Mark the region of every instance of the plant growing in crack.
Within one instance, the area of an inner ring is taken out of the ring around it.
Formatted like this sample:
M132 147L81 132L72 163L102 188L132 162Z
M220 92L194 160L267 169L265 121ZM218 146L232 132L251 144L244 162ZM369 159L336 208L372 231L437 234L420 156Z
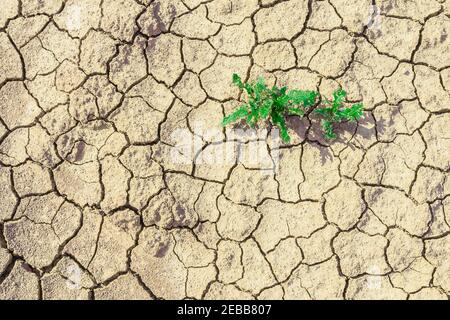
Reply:
M303 116L316 105L315 113L322 117L321 124L326 138L330 140L335 139L334 124L344 121L356 121L362 117L363 113L363 106L361 102L350 107L344 106L344 100L346 96L346 92L341 89L334 91L332 100L322 97L320 93L315 91L294 90L290 90L286 87L278 88L276 85L269 89L261 76L256 83L244 83L239 75L233 74L233 83L241 89L246 91L247 95L247 102L236 109L229 115L223 118L222 125L226 126L239 120L244 119L249 126L253 127L261 120L265 121L269 120L272 124L279 128L281 137L284 142L288 143L290 140L286 123L286 116L290 115Z
M331 102L328 98L322 98L323 104L313 111L323 117L321 123L324 133L325 137L330 140L334 139L337 137L334 131L334 124L344 121L349 121L353 122L358 120L362 118L363 114L363 103L358 103L353 105L349 107L344 107L344 100L347 94L344 90L338 88L333 94L333 99Z
M267 87L263 78L259 78L256 83L243 83L239 75L233 74L233 83L241 89L246 91L248 98L248 102L238 108L231 114L223 119L222 124L225 126L240 119L245 119L248 125L254 127L259 120L264 120L269 119L273 125L277 126L280 130L280 134L284 142L289 142L290 138L285 118L288 115L294 115L303 116L309 107L314 105L318 96L318 92L296 90L288 91L286 87L279 88L275 86L270 89Z

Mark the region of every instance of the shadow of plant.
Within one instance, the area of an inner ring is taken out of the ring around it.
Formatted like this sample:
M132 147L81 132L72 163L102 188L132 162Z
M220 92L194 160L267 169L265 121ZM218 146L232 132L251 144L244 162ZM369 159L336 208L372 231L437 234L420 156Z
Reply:
M374 129L375 123L371 113L367 112L358 122L352 122L348 121L339 123L335 126L335 131L337 135L336 139L328 140L324 138L320 122L320 118L312 114L304 117L290 116L286 117L286 123L293 140L288 143L284 143L278 138L283 147L295 146L303 143L307 143L314 148L318 149L320 156L320 162L322 165L329 161L333 160L334 156L332 152L333 146L341 144L354 150L356 147L352 140L356 139L358 136L366 140L370 140L376 136L376 132ZM242 119L231 126L232 129L241 129L246 134L241 137L242 141L246 141L250 136L257 137L258 135L257 131L266 128L269 136L271 132L279 130L274 126L268 122L266 127L261 123L252 128ZM253 134L249 133L254 130Z

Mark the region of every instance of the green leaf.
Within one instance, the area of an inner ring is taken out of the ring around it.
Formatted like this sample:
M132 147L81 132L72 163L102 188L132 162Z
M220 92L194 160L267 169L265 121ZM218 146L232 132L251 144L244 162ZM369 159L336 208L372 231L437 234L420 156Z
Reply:
M277 97L275 101L275 104L281 107L285 107L289 104L289 100L290 100L289 96L285 95L281 95Z
M334 132L333 124L331 121L323 120L322 123L322 127L325 133L325 137L330 140L334 139L336 138L336 134Z
M322 117L323 117L322 123L322 127L324 131L324 134L327 139L335 139L336 135L333 130L334 123L338 123L342 121L356 121L363 116L363 107L362 103L355 104L350 107L344 107L344 100L347 94L344 90L340 89L333 92L333 102L323 96L322 103L325 107L316 108L314 112Z
M348 120L352 121L356 121L362 118L363 116L364 111L363 110L363 104L361 103L357 103L359 104L354 104L350 109L348 116Z
M259 77L255 86L262 92L263 90L267 90L267 88L265 84L265 81L263 77Z
M247 118L247 122L252 128L258 122L259 118L259 110L258 106L254 100L250 99L249 101L250 109L250 113Z
M304 115L304 111L302 109L298 108L289 108L288 111L290 115L295 115L302 116Z
M262 77L260 77L254 87L254 90L255 100L260 101L262 97L267 90L267 88Z
M283 142L288 143L290 142L290 138L284 117L277 113L273 113L272 116L273 123L280 129L280 135L283 141Z
M252 113L248 114L248 115L246 119L247 124L251 127L253 128L255 125L256 121L254 117L255 117L253 113Z
M339 89L335 91L334 91L333 95L334 101L335 104L342 105L342 103L345 98L347 94L346 91L342 90L343 89Z
M251 85L246 83L246 84L243 85L243 87L247 93L250 97L253 97L254 90L252 86Z
M356 104L351 107L348 107L340 110L336 113L336 117L339 121L340 120L356 121L361 118L363 114L363 108L362 104Z
M238 74L234 73L232 77L232 79L233 83L241 89L243 89L244 86L240 76Z
M291 90L288 94L289 100L291 100L294 105L303 104L304 107L309 107L314 105L315 104L318 93L314 91L313 91L312 91Z
M223 118L222 123L223 126L225 126L234 122L242 118L245 118L248 114L248 107L247 105L243 105L237 109L231 114Z
M270 100L265 100L265 101L261 107L260 110L260 114L261 118L266 119L270 113L273 105L273 100L272 100L268 99Z

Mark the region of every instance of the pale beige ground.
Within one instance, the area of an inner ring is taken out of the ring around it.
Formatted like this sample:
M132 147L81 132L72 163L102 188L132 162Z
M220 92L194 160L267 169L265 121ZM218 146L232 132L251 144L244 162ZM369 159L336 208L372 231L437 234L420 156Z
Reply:
M219 299L449 299L450 285L450 0L375 0L381 14L370 17L371 0L47 0L2 0L0 11L0 299ZM233 108L239 92L229 84L234 71L251 80L263 74L270 83L319 90L328 95L341 84L349 93L349 101L364 101L366 111L364 120L338 128L340 139L330 144L323 139L314 116L302 120L290 119L292 144L280 146L264 136L248 140L220 128L220 119ZM180 129L196 143L193 151L200 157L226 145L232 149L231 161L222 165L173 161L179 139L172 133ZM260 164L255 166L242 155L261 150ZM208 129L220 129L214 136L192 131L197 123ZM274 169L275 155L280 158Z

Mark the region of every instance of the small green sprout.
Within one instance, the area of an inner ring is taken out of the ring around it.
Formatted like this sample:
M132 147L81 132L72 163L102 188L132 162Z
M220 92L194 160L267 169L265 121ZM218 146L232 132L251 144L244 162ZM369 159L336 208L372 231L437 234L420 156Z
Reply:
M322 119L321 124L327 139L334 139L337 137L334 131L334 124L344 121L349 121L354 122L363 117L363 107L362 103L357 103L350 107L345 107L343 102L347 94L344 90L340 89L333 92L333 101L327 100L329 99L324 99L325 106L315 109L314 112L322 116L325 119Z

